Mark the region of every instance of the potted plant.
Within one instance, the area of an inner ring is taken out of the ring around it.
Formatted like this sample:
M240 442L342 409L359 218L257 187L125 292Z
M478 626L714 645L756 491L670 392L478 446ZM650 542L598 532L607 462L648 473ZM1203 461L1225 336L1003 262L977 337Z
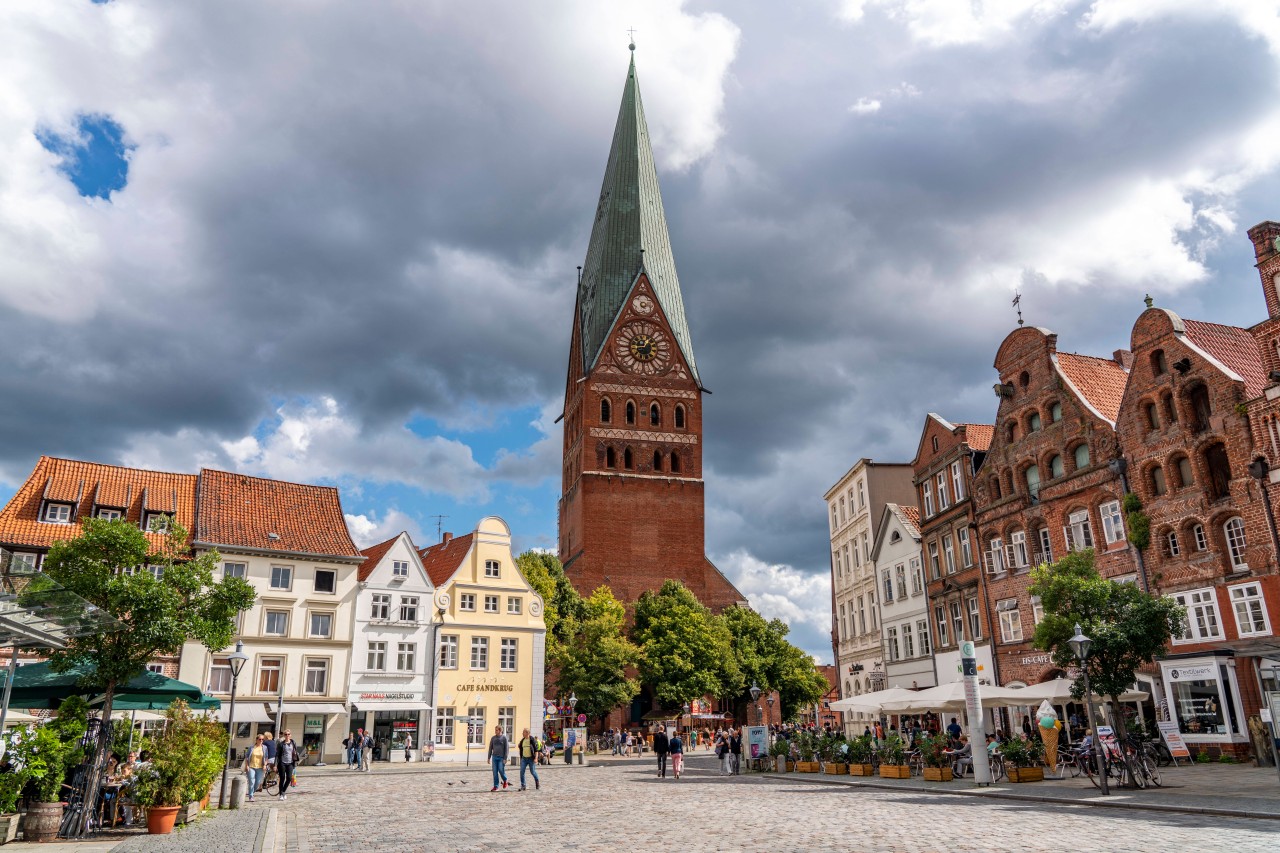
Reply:
M856 737L848 744L847 757L849 775L870 777L875 773L873 763L875 752L875 748L872 737L867 733Z
M20 728L11 728L5 732L2 738L9 768L6 772L0 773L0 845L14 840L19 826L21 816L17 813L17 802L30 776L25 766L20 766L14 761L17 757L14 740L20 740L27 730Z
M930 736L921 737L918 741L918 745L924 765L923 776L926 781L951 781L953 777L949 756L945 754L948 744L947 736L941 732Z
M208 722L193 715L186 703L177 699L165 712L166 721L164 727L152 740L152 761L139 771L134 786L134 800L147 808L149 833L166 834L171 832L180 809L190 803L199 801L204 795L212 781L213 764L209 758L210 752L216 745L219 756L225 755L227 737L220 727L214 734Z
M799 754L799 759L797 763L797 771L804 773L815 773L820 772L820 765L817 759L817 739L811 732L802 732L796 735L795 739Z
M1044 754L1042 741L1034 739L1013 738L999 748L1005 761L1009 780L1014 783L1043 781L1043 767L1039 765Z
M843 775L847 773L846 751L848 746L841 734L827 734L822 738L821 747L821 752L825 767L825 772L830 775Z
M790 748L790 743L785 738L777 737L769 749L769 754L774 760L776 772L786 772L787 768L787 760L789 756Z
M880 765L878 774L883 778L910 778L910 768L906 763L906 749L900 735L896 733L888 734L879 750Z
M69 759L74 747L64 742L60 732L51 725L24 726L8 734L6 739L11 748L6 754L12 766L20 770L26 777L30 799L23 825L24 840L50 842L57 836L63 813L61 797Z

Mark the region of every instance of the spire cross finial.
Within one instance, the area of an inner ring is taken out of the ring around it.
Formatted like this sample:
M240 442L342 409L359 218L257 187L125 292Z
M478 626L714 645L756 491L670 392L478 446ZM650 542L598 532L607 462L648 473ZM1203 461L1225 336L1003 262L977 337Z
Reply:
M1012 301L1012 305L1017 310L1018 324L1020 327L1024 325L1024 322L1020 305L1021 297L1020 292L1015 289L1015 296Z
M635 49L634 31L635 32L637 31L633 28L628 28L627 32L629 36L629 49L634 52Z

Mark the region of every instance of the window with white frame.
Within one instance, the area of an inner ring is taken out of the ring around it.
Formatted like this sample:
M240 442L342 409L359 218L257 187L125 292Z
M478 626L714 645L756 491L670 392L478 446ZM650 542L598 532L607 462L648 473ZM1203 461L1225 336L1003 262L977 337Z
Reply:
M487 637L473 637L471 641L471 647L470 668L473 670L488 670L488 657L489 641Z
M147 672L163 674L164 664L155 663L147 663L145 666Z
M271 566L270 588L280 590L290 590L292 584L293 568L284 566Z
M858 596L857 600L858 612L858 634L866 634L865 607L864 596Z
M930 656L931 650L928 621L921 620L916 623L916 630L919 640L920 652L921 656Z
M499 613L499 595L484 595L484 612L489 613Z
M1016 568L1027 568L1029 565L1029 557L1027 548L1025 531L1018 530L1011 533L1008 551L1011 565Z
M938 641L940 646L945 646L949 645L948 630L948 623L946 617L944 606L940 604L935 607L935 615L938 632Z
M399 621L406 622L416 622L418 618L419 596L402 596L400 600L400 606Z
M899 599L906 599L907 593L906 568L904 564L900 564L895 567L896 591Z
M391 594L376 593L371 595L371 619L376 620L390 620Z
M958 643L963 637L964 621L961 603L958 601L952 601L949 604L954 637Z
M839 548L833 551L833 564L835 568L835 573L837 578L842 577L842 568Z
M1044 620L1044 609L1041 598L1038 596L1032 595L1030 598L1033 620L1033 626L1037 626Z
M967 607L969 623L970 639L976 641L982 638L979 606L977 597L969 597L967 600Z
M208 685L208 693L230 693L233 679L229 657L213 657L210 662Z
M41 520L47 523L70 524L72 505L63 503L47 503L45 507L45 511Z
M943 559L946 572L949 575L956 573L956 566L954 542L952 535L949 533L943 535L942 539L943 551Z
M1125 532L1120 501L1111 501L1099 505L1099 511L1103 526L1105 539L1108 545L1125 541Z
M930 517L935 514L934 503L933 490L931 481L926 481L923 485L923 498L924 512L926 517Z
M948 493L947 480L946 472L940 472L936 477L936 483L938 495L938 502L940 511L947 508L950 504Z
M1208 550L1207 536L1203 525L1199 524L1195 524L1192 529L1195 548L1197 552L1203 552Z
M168 533L170 527L171 515L163 512L149 512L144 515L142 530L162 534Z
M1008 556L1005 550L1002 537L992 537L990 541L990 546L987 553L988 565L988 571L992 573L1002 573L1008 569Z
M1037 537L1039 550L1038 563L1053 563L1052 543L1048 527L1040 527L1037 531Z
M11 570L20 571L16 563L25 563L29 569L34 570L36 567L38 559L37 554L28 552L22 553L12 553Z
M435 743L439 746L453 747L454 743L454 707L442 707L437 709L435 721Z
M1187 642L1220 639L1222 635L1214 588L1204 588L1174 594L1173 599L1187 610L1186 626L1182 637L1174 642Z
M972 545L971 546L970 535L968 527L962 527L958 529L957 534L960 544L962 564L966 569L974 565Z
M458 635L440 635L440 641L439 665L441 669L457 669L458 665L459 639Z
M518 640L515 638L502 638L500 642L500 671L516 671L518 658Z
M1092 533L1088 510L1082 509L1069 514L1068 523L1064 528L1064 534L1066 539L1068 551L1078 551L1093 547Z
M1269 619L1260 584L1255 582L1228 587L1229 595L1232 605L1238 633L1241 637L1270 635Z
M96 513L97 518L105 520L120 520L123 516L122 510L113 508L99 508Z
M1166 533L1164 540L1164 556L1169 557L1176 557L1180 555L1180 545L1176 531L1171 530Z
M920 560L917 556L910 559L910 571L912 582L912 595L920 595L924 590L923 573Z
M958 502L964 499L965 495L963 473L960 461L954 461L950 466L952 486L954 498Z
M861 536L863 556L864 561L870 562L870 540L868 532L863 532Z
M508 738L514 740L513 734L515 726L516 711L515 707L501 707L498 709L497 724L501 726Z
M336 571L317 569L314 574L314 589L316 593L328 594L332 594L336 592Z
M884 593L882 599L885 603L894 601L893 586L890 570L886 568L882 572L883 585Z
M939 553L938 543L932 540L928 545L931 574L933 579L938 579L941 575Z
M841 523L847 522L847 507L845 498L841 497L839 500L840 517Z
M473 612L476 610L476 595L473 593L461 593L459 597L459 610Z
M1246 544L1244 521L1237 516L1228 520L1223 526L1229 558L1234 571L1244 571L1249 569L1245 552Z
M384 671L386 668L386 659L387 643L384 641L370 641L368 648L367 669L374 671Z
M264 625L263 634L269 636L286 636L288 631L288 622L289 612L285 610L266 610L264 618Z
M514 596L509 596L507 599L507 613L510 615L520 615L522 612L522 598Z
M479 706L468 709L470 719L469 730L469 742L472 747L484 746L488 735L485 722L486 716L486 709Z
M224 562L223 567L223 578L229 578L233 577L245 580L247 572L247 564L240 562Z
M305 666L304 693L311 695L323 695L327 693L328 683L329 662L327 659L307 658Z
M1023 634L1018 601L1015 597L997 601L996 608L999 621L1002 642L1011 643L1023 641Z
M311 612L309 622L309 637L314 638L331 638L332 632L333 614L328 612Z
M900 653L897 627L891 627L887 629L886 646L886 656L889 661L899 661Z
M486 560L484 576L488 578L496 578L500 576L500 562L496 560Z
M904 658L913 658L915 655L913 627L910 622L902 624L902 648Z
M865 506L865 497L864 482L860 479L857 483L858 501L859 510Z
M401 642L397 644L397 669L402 672L413 672L416 664L416 643L410 642Z
M868 597L871 621L871 629L873 632L879 630L878 613L874 596L874 591Z
M392 568L392 576L398 578L404 578L408 576L409 565L408 561L394 560Z

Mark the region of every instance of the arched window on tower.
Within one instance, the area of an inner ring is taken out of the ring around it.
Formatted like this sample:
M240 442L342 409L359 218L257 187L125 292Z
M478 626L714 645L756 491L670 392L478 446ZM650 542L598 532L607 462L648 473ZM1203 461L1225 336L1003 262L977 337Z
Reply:
M611 469L616 468L616 454L614 448L610 447L606 449L606 457L605 462L606 468Z
M672 473L680 473L681 469L681 461L678 453L672 452L670 458L670 469Z
M636 418L636 407L634 401L628 400L626 404L626 423L630 425L635 424Z
M656 472L661 472L663 465L662 453L659 451L654 451L653 458L653 470Z
M678 429L685 429L685 410L683 404L678 404L675 409L675 427Z
M633 456L632 451L629 447L624 449L623 460L623 468L629 470L633 468Z
M611 404L608 398L601 399L600 418L602 423L611 423Z
M661 408L657 402L652 402L650 408L650 413L649 413L651 425L656 427L661 425Z

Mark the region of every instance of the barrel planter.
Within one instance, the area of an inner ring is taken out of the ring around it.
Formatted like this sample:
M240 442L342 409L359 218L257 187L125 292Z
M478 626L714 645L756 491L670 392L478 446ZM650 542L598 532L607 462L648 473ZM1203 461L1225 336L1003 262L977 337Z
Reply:
M1009 781L1015 783L1038 782L1043 781L1044 775L1042 767L1022 767L1024 768L1010 767L1007 772Z
M829 762L825 766L825 772L829 775L845 775L848 771L848 765L844 763Z
M148 830L150 834L170 834L173 830L178 811L183 807L177 806L150 806L147 810Z
M909 779L911 774L909 765L888 765L882 764L879 769L879 775L883 778L894 778Z
M25 841L46 842L54 840L58 833L63 813L63 804L59 802L52 803L36 802L29 806L22 826Z
M857 776L870 777L874 775L874 765L869 764L848 764L848 773L853 776Z
M932 781L943 782L952 781L954 775L950 767L925 767L923 770L923 777L925 781Z

